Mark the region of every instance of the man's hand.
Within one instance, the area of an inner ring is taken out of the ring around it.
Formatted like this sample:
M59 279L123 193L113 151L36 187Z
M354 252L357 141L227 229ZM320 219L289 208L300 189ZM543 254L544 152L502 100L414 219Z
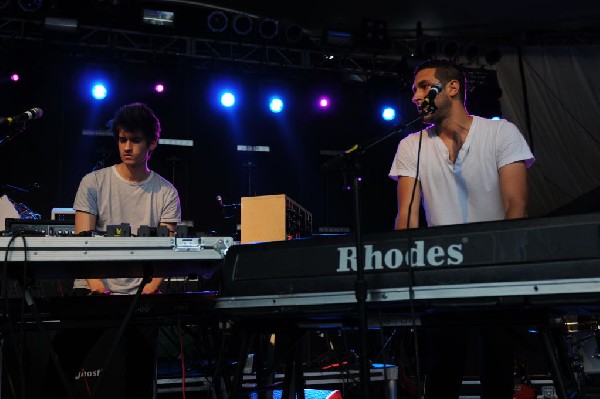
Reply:
M143 289L142 294L160 294L160 284L162 283L163 279L164 278L153 278L150 282L145 285Z
M88 279L85 281L87 281L91 294L110 294L110 292L104 284L102 279Z

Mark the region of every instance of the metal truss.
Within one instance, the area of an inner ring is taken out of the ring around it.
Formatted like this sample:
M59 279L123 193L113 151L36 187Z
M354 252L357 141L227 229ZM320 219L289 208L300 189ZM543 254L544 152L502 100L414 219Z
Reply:
M250 42L216 37L196 37L158 32L115 29L104 27L83 25L72 31L59 31L47 28L42 20L31 20L7 17L0 17L0 49L11 49L17 42L31 46L40 46L72 54L112 57L127 61L140 62L152 60L175 61L188 61L199 67L223 66L244 64L250 67L264 67L287 68L330 71L340 71L366 79L374 76L397 77L400 72L407 49L415 46L408 41L401 43L401 52L391 48L386 54L373 53L322 45L312 38L308 45L294 47L288 44L261 42Z

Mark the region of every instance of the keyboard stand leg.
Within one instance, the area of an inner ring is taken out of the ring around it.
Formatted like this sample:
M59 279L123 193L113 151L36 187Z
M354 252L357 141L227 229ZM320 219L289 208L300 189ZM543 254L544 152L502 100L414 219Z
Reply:
M228 396L229 399L236 399L241 398L242 392L242 388L244 369L250 348L255 338L255 333L241 333L241 339L240 352L238 358L238 362L235 368L235 372L231 386L231 390Z
M303 333L298 331L294 333L293 341L290 348L287 356L285 373L283 386L282 399L305 399L305 394L304 390L305 386L303 366L302 356L299 341Z
M563 332L552 324L557 322L551 319L548 326L543 326L540 330L540 334L545 351L550 365L552 376L558 399L574 399L581 398L574 382L574 375L571 371L571 365L566 350L564 341L562 338Z
M258 336L259 339L257 348L256 348L254 357L256 385L258 399L273 399L273 392L275 373L275 347L277 334L273 333L259 333Z

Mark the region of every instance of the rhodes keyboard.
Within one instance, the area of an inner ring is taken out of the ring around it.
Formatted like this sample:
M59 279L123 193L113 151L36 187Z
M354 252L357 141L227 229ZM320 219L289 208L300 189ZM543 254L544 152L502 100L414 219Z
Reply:
M164 277L203 276L212 272L216 265L221 263L227 251L233 244L233 237L212 237L190 238L160 237L32 237L13 236L15 237L0 237L0 254L10 277L55 278L88 278L160 276Z
M372 234L363 236L364 260L363 271L368 290L367 306L406 303L412 298L418 304L489 303L529 303L553 300L558 303L580 300L600 302L600 213L569 216L536 218L455 225ZM356 301L355 290L357 255L354 235L348 235L233 246L228 252L223 267L223 290L217 301L217 308L236 311L252 309L281 312L315 306L353 305Z

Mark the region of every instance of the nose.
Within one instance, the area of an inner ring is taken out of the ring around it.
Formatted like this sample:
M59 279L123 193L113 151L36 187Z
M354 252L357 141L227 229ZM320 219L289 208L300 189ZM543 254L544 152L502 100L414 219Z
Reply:
M413 104L417 105L418 106L420 100L421 102L422 98L418 98L418 91L416 91L413 93L412 100Z

